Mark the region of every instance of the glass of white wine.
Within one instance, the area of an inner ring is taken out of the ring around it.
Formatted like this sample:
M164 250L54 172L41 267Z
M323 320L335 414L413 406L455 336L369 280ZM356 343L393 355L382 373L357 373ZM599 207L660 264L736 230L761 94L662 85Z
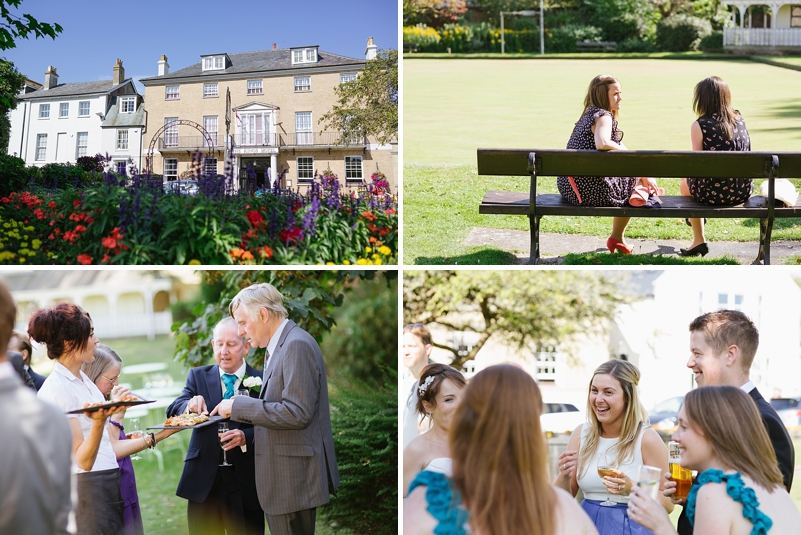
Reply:
M130 431L129 435L131 439L135 439L142 438L143 434L142 430L140 428L139 418L131 418L130 421ZM132 461L133 460L139 460L143 458L138 455L138 453L135 453L130 457Z
M605 476L614 477L617 475L612 471L618 468L618 463L617 454L612 452L607 451L600 454L598 458L597 469L599 477L603 480ZM601 506L614 506L618 504L614 501L612 501L607 488L606 496L606 500L600 503Z
M640 465L638 473L638 486L646 490L653 500L657 500L660 486L660 481L662 476L661 469L659 468L646 465Z
M229 431L227 422L220 422L218 425L218 437L221 448L223 448L224 458L223 462L217 466L223 466L228 467L233 465L227 462L227 453L224 447L229 441L223 441L221 436Z

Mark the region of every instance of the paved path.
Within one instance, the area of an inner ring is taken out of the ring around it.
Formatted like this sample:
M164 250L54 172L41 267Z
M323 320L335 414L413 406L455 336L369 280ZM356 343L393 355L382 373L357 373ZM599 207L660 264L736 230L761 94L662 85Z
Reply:
M560 234L540 233L541 263L546 264L563 264L562 255L569 252L576 253L588 253L609 251L606 247L606 238L573 234ZM521 265L528 263L530 244L529 231L524 231L475 227L471 231L463 244L472 246L493 245L516 254ZM736 259L741 264L752 264L758 252L758 242L709 242L710 251L707 258L728 255ZM634 245L634 254L651 254L678 255L678 249L689 245L686 241L665 239L636 239L627 237L626 242ZM787 257L801 255L801 241L771 241L771 265L783 265Z

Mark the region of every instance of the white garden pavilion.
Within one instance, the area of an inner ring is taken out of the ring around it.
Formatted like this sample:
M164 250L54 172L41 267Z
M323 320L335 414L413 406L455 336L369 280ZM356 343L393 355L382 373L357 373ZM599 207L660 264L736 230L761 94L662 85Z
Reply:
M731 19L724 29L724 48L731 50L744 49L757 52L773 50L801 51L801 5L778 2L767 3L749 0L722 0L722 7L732 6Z

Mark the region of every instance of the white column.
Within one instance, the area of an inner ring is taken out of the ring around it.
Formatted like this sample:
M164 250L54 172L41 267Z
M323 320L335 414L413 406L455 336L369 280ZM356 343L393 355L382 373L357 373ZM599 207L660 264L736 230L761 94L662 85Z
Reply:
M279 173L277 166L277 154L271 154L270 159L270 177L273 182L276 180ZM278 186L283 188L283 185Z
M778 12L783 4L777 3L768 4L771 10L770 41L772 47L775 47L777 43L777 24Z
M143 290L145 306L145 313L147 320L147 338L152 341L155 337L155 318L153 304L154 295L153 294L152 288L148 287Z

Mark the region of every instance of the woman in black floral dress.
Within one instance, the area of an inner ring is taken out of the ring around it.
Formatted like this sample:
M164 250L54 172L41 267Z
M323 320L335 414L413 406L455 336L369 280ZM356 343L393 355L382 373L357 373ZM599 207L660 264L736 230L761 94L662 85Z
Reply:
M738 110L731 108L731 96L729 88L725 81L715 75L701 81L696 85L693 106L699 117L691 126L692 151L750 151L750 140L745 123ZM715 179L711 178L682 178L681 195L691 196L696 200L710 205L727 206L740 204L748 200L753 190L752 180L744 178ZM692 218L688 220L693 230L694 237L692 245L687 249L680 249L680 254L684 256L704 255L708 253L708 247L704 234L704 221L699 218Z
M566 148L582 150L627 150L622 141L623 133L618 127L617 116L622 98L620 82L610 75L598 75L591 81L585 101L585 108L572 133ZM628 202L635 187L640 182L653 187L648 179L633 177L571 177L559 176L556 181L560 193L569 203L587 206L622 206ZM623 235L630 217L614 217L612 233L606 244L611 252L618 251L629 255L633 249L624 242Z

